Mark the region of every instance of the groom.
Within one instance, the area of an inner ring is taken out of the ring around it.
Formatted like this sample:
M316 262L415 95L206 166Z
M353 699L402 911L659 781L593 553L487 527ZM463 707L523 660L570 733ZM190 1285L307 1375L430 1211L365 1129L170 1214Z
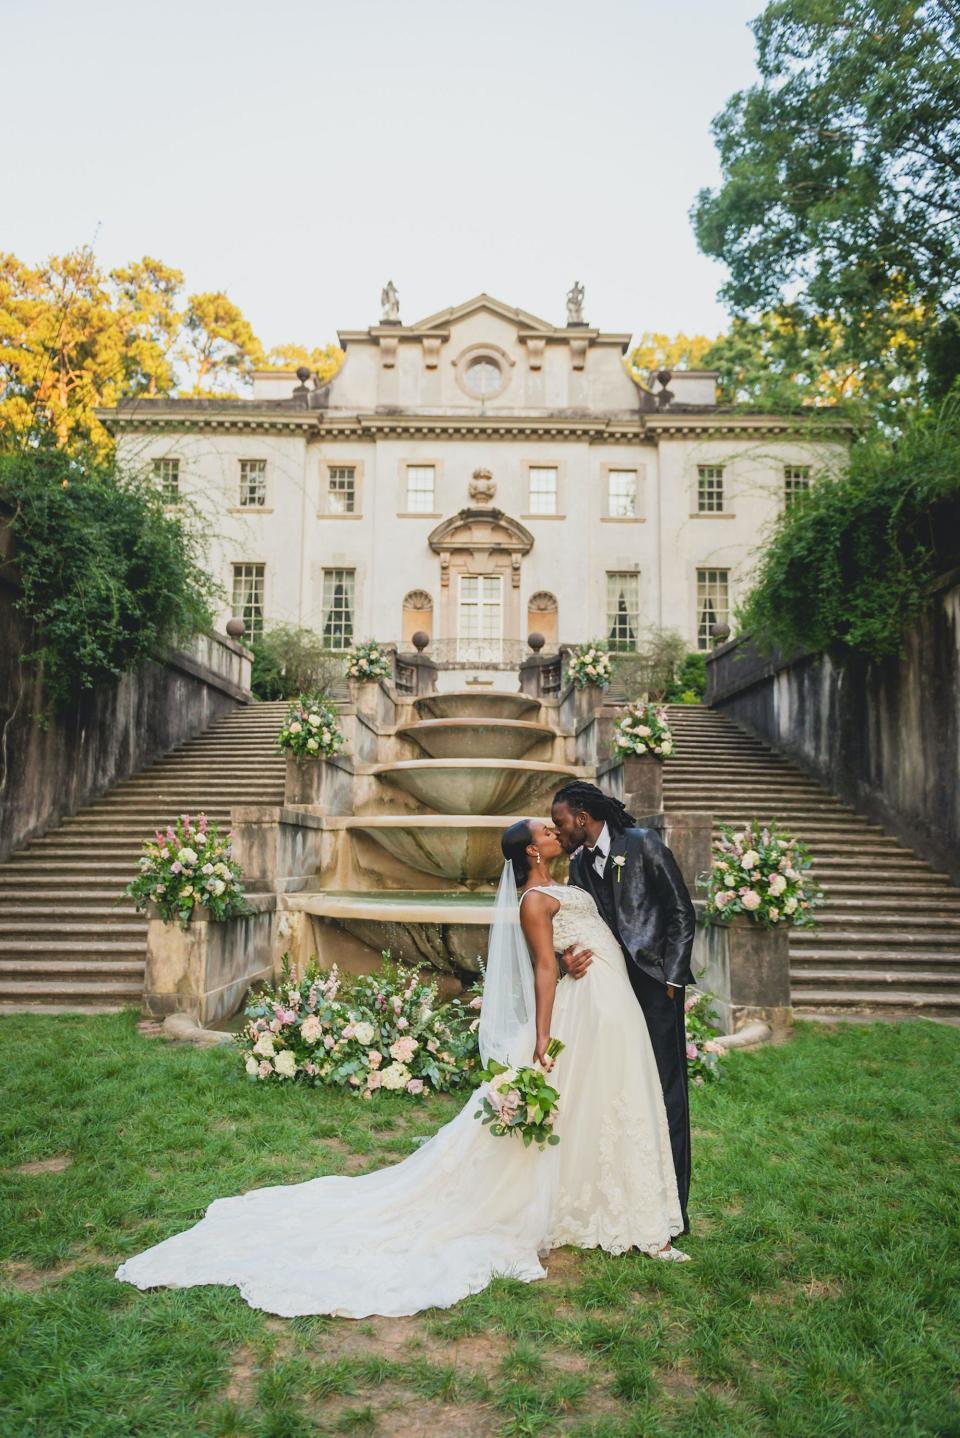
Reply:
M592 893L601 915L624 949L630 980L645 1017L659 1071L664 1096L685 1233L689 1231L687 1211L691 1171L684 986L695 982L690 966L696 915L686 886L670 850L652 829L637 827L621 803L590 783L574 780L554 794L551 820L570 859L569 883ZM582 977L591 961L587 952L574 955L568 951L563 960L566 971L574 978Z

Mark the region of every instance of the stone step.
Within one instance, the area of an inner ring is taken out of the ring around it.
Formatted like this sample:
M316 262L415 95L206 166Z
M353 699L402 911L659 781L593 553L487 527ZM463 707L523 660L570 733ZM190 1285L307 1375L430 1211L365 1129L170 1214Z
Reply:
M818 1012L836 1007L869 1010L873 1008L897 1008L912 1015L919 1009L932 1014L960 1013L960 992L926 989L913 991L908 988L897 988L865 990L835 990L803 986L794 986L792 995L795 1014L801 1017L806 1006Z
M833 912L854 913L861 912L868 914L877 908L888 912L891 906L888 896L881 892L863 896L842 893L838 888L824 883L824 891L827 903ZM936 914L945 917L954 914L960 919L960 899L954 896L938 897L934 900L923 897L898 897L894 906L899 913L914 915L929 913L932 905Z
M62 886L66 888L78 887L88 887L93 891L113 885L119 894L133 876L133 871L126 869L119 871L104 869L95 874L69 872L52 874L36 873L25 868L12 874L0 869L0 891L23 885L28 878L31 887L45 890Z
M865 944L854 949L839 950L826 947L804 947L800 952L790 945L790 960L791 972L801 973L808 964L817 965L839 962L844 963L855 961L882 967L893 964L905 966L918 965L922 967L959 965L960 955L950 947L939 948L926 947L902 948L889 945L871 947Z
M920 968L882 969L867 967L804 968L790 973L803 988L813 985L843 986L852 990L859 988L881 988L893 984L901 986L940 987L949 992L955 988L960 992L960 971L954 974L947 973L942 970L925 970Z
M87 998L94 1002L102 1002L109 998L123 998L132 1003L139 1003L143 989L142 980L118 978L92 981L57 978L50 981L0 980L0 999L45 1000L72 999L76 1001Z
M58 940L53 947L57 955L85 957L92 954L102 954L108 957L141 959L144 953L145 936L142 932L138 939L119 941L100 939L95 943L78 939ZM51 944L38 940L0 938L0 958L17 958L30 959L37 955L44 957L51 953Z
M17 902L5 894L0 902L0 924L5 934L24 925L45 925L51 922L67 925L96 923L109 926L113 933L120 926L132 926L136 923L143 927L146 923L146 915L139 915L130 900L115 907L104 905L104 895L94 894L85 899L83 895L69 894L67 903L53 902L47 894L43 904L32 903L28 897Z
M123 977L142 980L145 968L145 960L119 960L41 959L37 958L29 961L0 959L0 978L5 976L12 980L19 975L32 975L39 979L41 974L81 979Z
M929 929L947 933L954 932L960 933L960 920L955 916L922 911L911 913L907 919L898 912L877 914L860 912L841 907L838 903L833 903L816 910L816 923L818 928L832 938L840 931L861 932L865 929L891 930L906 923L913 929ZM802 943L804 936L814 932L809 929L793 928L790 935Z
M127 922L94 921L89 915L68 922L62 914L54 911L51 917L46 919L35 918L29 922L18 919L11 920L6 910L3 915L2 928L3 936L12 940L25 936L54 940L61 938L71 938L79 942L84 938L93 943L108 934L110 941L146 944L146 920Z
M111 1015L121 1012L130 1005L129 1000L125 1003L103 1003L91 1001L86 1003L48 1003L40 1001L31 1003L17 1002L0 1002L0 1017L11 1017L27 1015L48 1016L74 1016Z

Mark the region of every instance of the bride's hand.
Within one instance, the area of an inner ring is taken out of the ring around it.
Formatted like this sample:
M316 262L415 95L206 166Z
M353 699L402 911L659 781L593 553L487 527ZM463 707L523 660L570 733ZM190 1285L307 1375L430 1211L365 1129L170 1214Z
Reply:
M550 1040L549 1035L542 1038L537 1039L534 1055L534 1063L540 1065L546 1072L553 1068L554 1060L547 1055L547 1048Z

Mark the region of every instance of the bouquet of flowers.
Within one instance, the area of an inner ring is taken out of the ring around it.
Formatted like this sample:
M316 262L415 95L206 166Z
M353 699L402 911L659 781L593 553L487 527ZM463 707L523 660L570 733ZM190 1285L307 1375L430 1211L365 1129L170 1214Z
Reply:
M217 922L252 912L244 897L241 867L231 858L230 836L222 837L217 825L201 813L194 825L189 814L182 815L164 831L158 829L153 837L144 842L136 876L126 887L124 894L134 899L139 912L151 901L156 905L165 923L177 919L183 928L187 927L197 905L202 905Z
M384 649L372 640L362 643L356 644L348 655L347 676L353 679L363 681L390 676L391 668L388 656Z
M613 671L613 659L604 642L580 644L567 658L567 676L579 690L594 685L603 688L608 687Z
M773 824L765 825L753 821L742 830L724 826L719 839L715 841L711 871L698 880L698 886L706 889L706 922L718 922L740 913L747 913L764 928L786 923L810 927L815 921L813 910L825 901L822 891L813 886L810 874L811 858L806 847Z
M480 1075L484 1082L480 1105L475 1115L496 1136L519 1135L526 1147L535 1142L541 1149L546 1145L556 1145L561 1140L552 1131L558 1110L559 1092L550 1085L545 1071L538 1064L512 1069L492 1059ZM553 1060L565 1047L560 1040L550 1038L547 1051L548 1055Z
M716 1042L717 1030L710 1021L707 1012L712 995L702 992L691 992L685 999L686 1056L689 1076L693 1083L700 1086L721 1078L720 1060L725 1056L726 1051L723 1046Z
M437 1006L437 985L423 983L417 973L391 963L385 952L383 968L376 974L356 978L342 977L336 967L324 974L313 962L301 977L292 971L285 955L280 982L255 994L244 1012L248 1023L236 1038L251 1080L288 1080L339 1087L368 1100L378 1091L404 1092L410 1095L448 1091L467 1081L478 1065L476 1038L478 999Z
M662 760L673 753L673 737L669 726L665 707L638 699L625 708L614 729L614 750L621 755L638 755L653 754Z
M339 727L337 711L334 702L327 696L301 694L292 704L283 722L277 738L277 749L292 754L299 764L305 760L328 758L341 751L344 746L344 739Z

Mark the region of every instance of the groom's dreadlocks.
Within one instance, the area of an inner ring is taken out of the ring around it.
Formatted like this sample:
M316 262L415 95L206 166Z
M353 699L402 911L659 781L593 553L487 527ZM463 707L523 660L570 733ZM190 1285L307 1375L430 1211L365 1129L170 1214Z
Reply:
M565 802L572 811L583 810L596 820L605 822L612 833L622 833L625 829L636 825L636 820L619 800L602 792L597 786L584 781L576 780L565 785L555 793L553 802Z

